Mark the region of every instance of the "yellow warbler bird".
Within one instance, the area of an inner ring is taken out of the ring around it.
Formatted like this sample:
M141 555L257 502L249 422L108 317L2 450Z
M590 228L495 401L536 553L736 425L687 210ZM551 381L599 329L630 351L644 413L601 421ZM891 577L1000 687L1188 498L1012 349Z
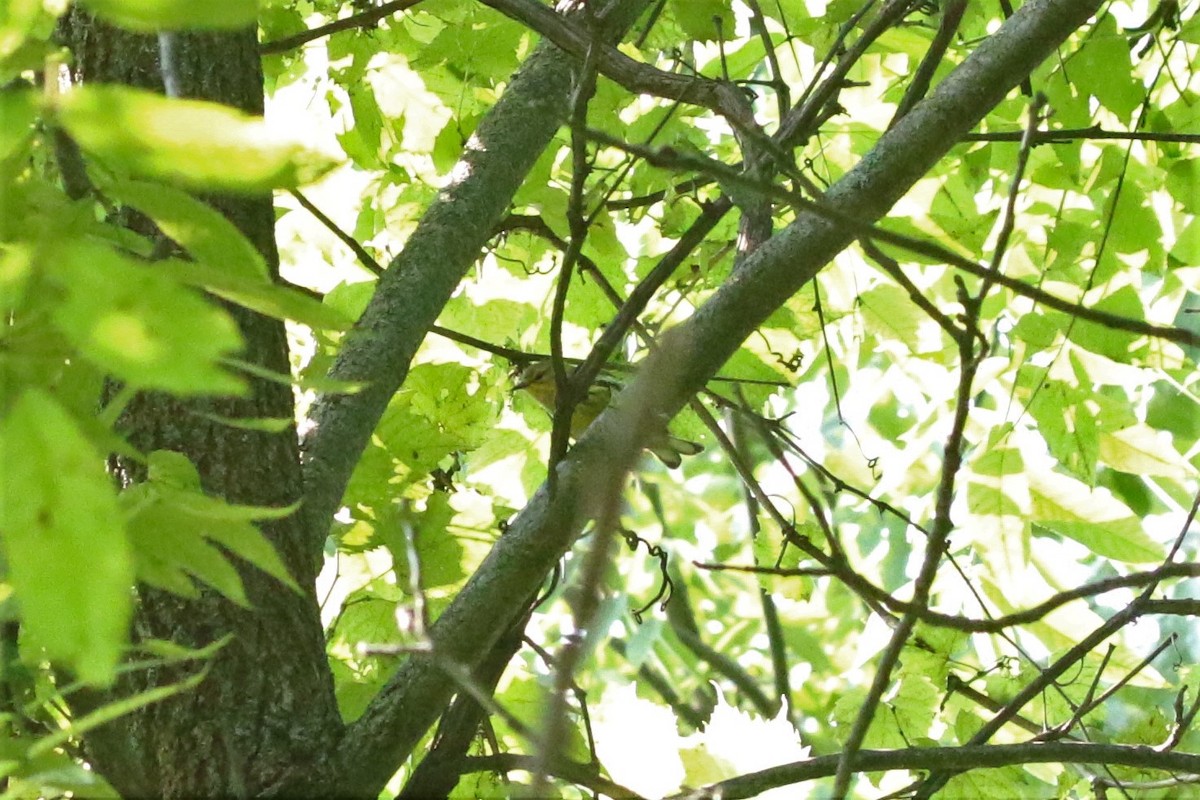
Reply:
M552 362L548 359L531 362L514 371L514 390L526 390L535 400L552 414L555 410L557 389ZM570 436L577 439L611 403L621 385L609 376L601 375L589 388L586 396L575 408L571 419ZM703 449L700 444L673 436L664 431L647 444L645 449L651 452L666 466L672 468L680 466L682 456L698 454Z

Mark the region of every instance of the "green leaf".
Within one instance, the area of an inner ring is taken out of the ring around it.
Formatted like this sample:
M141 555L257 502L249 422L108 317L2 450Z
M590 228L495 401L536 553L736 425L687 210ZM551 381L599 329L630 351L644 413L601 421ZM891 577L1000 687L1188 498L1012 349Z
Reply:
M974 481L970 481L967 486L967 498L969 511L974 514L993 516L1020 516L1020 506L1018 502L1005 493L999 488Z
M138 650L159 659L169 662L179 662L210 659L218 652L233 640L234 634L228 634L211 643L200 648L190 648L171 641L160 639L148 639L137 642Z
M160 486L198 492L201 488L201 480L198 470L187 456L179 452L166 450L158 450L149 454L147 461L148 480L152 483Z
M362 645L373 646L400 644L404 639L397 625L396 616L397 607L395 602L367 596L348 597L344 611L337 623L337 638L356 649Z
M911 735L926 735L934 720L935 714L943 693L933 684L929 675L920 673L901 674L900 685L884 698L890 712L887 716L891 718L899 729Z
M382 113L369 86L363 84L350 87L349 95L354 126L337 137L346 154L359 166L371 169L378 169L382 167L381 151L382 147Z
M349 328L353 321L334 308L292 287L282 286L268 280L232 274L218 266L172 259L157 263L156 268L181 283L201 288L234 303L277 319L291 320L319 329L339 331Z
M216 544L299 592L298 587L273 546L252 523L256 520L281 519L294 513L300 504L277 508L234 505L200 492L198 472L185 455L169 451L156 451L150 455L150 482L127 489L120 497L128 512L138 578L157 587L188 597L197 596L190 575L208 584L239 605L249 605L237 571Z
M217 210L185 192L169 186L139 181L118 181L102 185L103 192L116 201L135 208L153 220L163 233L184 248L196 259L222 269L232 275L265 283L270 280L267 265L261 254L236 226Z
M939 699L937 690L924 675L902 675L899 685L894 687L884 699L884 705L880 712L873 717L865 742L866 746L896 748L910 746L913 737L926 735ZM850 729L860 710L865 696L865 690L852 690L841 695L834 705L833 714L838 723L838 732L844 735Z
M1173 163L1167 170L1165 187L1175 201L1179 203L1184 209L1193 214L1200 213L1200 193L1195 188L1200 185L1200 167L1193 158Z
M7 85L11 82L22 78L21 73L44 68L47 57L54 49L47 40L54 27L56 17L64 7L58 4L47 3L42 0L7 0L0 8L0 85ZM0 119L8 119L0 113Z
M1193 475L1194 471L1183 457L1175 451L1169 434L1140 423L1114 431L1101 433L1099 437L1099 451L1101 459L1112 468L1135 475L1150 475L1180 479Z
M672 13L680 26L689 37L697 41L723 41L732 38L735 29L732 9L731 5L723 0L672 0L670 4Z
M882 284L863 293L860 297L865 318L871 325L872 330L885 339L899 339L913 353L929 352L941 349L942 340L937 327L911 300L903 289L893 284Z
M450 119L437 136L434 142L432 154L434 165L440 173L448 173L454 167L463 151L463 146L472 131L463 129L463 121L456 119Z
M1163 236L1162 224L1154 209L1153 202L1139 183L1127 180L1117 198L1112 213L1112 223L1109 234L1107 255L1111 257L1115 253L1148 254L1153 262L1160 251L1158 242ZM1114 258L1110 268L1111 274L1125 273L1129 269L1125 263ZM1096 273L1097 280L1107 280L1109 274L1103 268ZM1128 172L1143 170L1140 164L1130 163ZM1162 180L1161 173L1155 170L1154 181Z
M1021 316L1014 327L1012 332L1014 336L1039 348L1049 348L1055 341L1060 329L1056 319L1036 312L1031 312Z
M457 584L467 576L462 563L465 552L457 537L448 530L455 513L450 504L450 495L439 491L428 498L425 511L415 515L415 519L404 519L404 514L396 514L394 519L382 522L379 527L380 537L391 552L398 585L407 589L410 581L407 537L405 531L414 538L416 553L420 567L421 583L425 589Z
M360 280L353 282L342 282L325 294L324 303L347 317L356 318L362 314L374 293L376 286L375 282L370 280Z
M199 416L225 426L242 430L255 431L269 433L280 433L294 427L294 421L288 418L266 417L246 417L236 418L207 413L201 413Z
M776 525L765 525L755 536L752 544L754 564L759 567L787 569L800 568L803 555L799 548L788 543ZM756 572L755 577L764 591L781 593L790 600L803 601L811 597L814 587L814 579L807 576L778 576ZM815 523L807 521L796 526L798 533L816 542L823 541L823 533Z
M283 519L295 513L299 507L299 502L283 507L263 507L232 504L220 499L203 494L198 486L190 487L156 484L152 483L156 496L180 515L182 526L196 531L200 535L221 545L233 553L294 589L299 589L287 571L273 546L252 523L253 521ZM165 451L156 451L155 455L160 455Z
M111 23L136 31L151 32L162 30L192 29L213 30L245 28L256 23L258 14L258 0L206 0L200 3L189 0L84 0L84 4L91 10Z
M790 569L798 568L803 555L799 548L790 545L777 526L770 525L763 527L753 539L754 562L756 566L773 568ZM823 532L815 522L805 521L795 526L796 532L801 536L807 538L815 543L824 541ZM766 579L770 577L763 575L759 579Z
M942 792L947 798L982 797L1001 798L1032 797L1047 796L1045 792L1046 786L1018 766L995 769L978 769L952 777Z
M1145 534L1138 519L1133 516L1100 524L1074 520L1044 520L1033 524L1032 528L1035 533L1054 534L1075 540L1100 556L1128 563L1149 563L1161 560L1164 551Z
M34 254L31 247L21 244L14 244L9 246L0 245L0 313L6 316L20 305L26 297L26 291L33 276ZM0 195L0 203L5 203L4 198Z
M1170 252L1173 259L1182 264L1194 264L1200 261L1200 216L1196 216L1179 232Z
M1089 396L1081 387L1062 381L1045 378L1046 372L1043 368L1026 365L1019 368L1018 377L1019 386L1027 387L1032 396L1026 401L1028 411L1034 419L1050 453L1073 474L1089 483L1093 481L1098 448L1095 420L1085 401Z
M492 436L496 410L492 395L474 371L459 363L418 364L411 369L403 387L391 401L376 429L375 438L358 463L347 491L347 503L360 502L377 505L387 502L406 486L422 478L452 453L470 450Z
M355 670L341 660L331 660L331 671L334 678L337 703L340 714L345 722L351 722L358 718L382 687L387 677L386 673L382 674L377 670Z
M544 721L548 689L531 678L518 678L511 681L503 693L497 696L497 701L519 721L524 724L526 730L537 731ZM587 745L578 726L572 725L562 732L563 737L559 745L561 754L571 759L588 759ZM497 725L497 730L510 731L510 726L506 722Z
M56 325L80 351L97 365L136 387L158 389L183 394L237 394L244 388L242 383L219 364L221 356L239 350L243 342L236 326L228 314L155 269L138 264L102 245L78 242L65 245L58 252L52 268L67 295L54 311Z
M1193 395L1178 392L1177 387L1161 379L1154 386L1154 392L1146 411L1146 423L1156 429L1169 432L1176 447L1185 451L1200 438L1200 400Z
M265 120L216 103L167 98L154 93L122 87L96 85L75 89L61 99L56 118L86 152L102 161L110 168L142 176L181 182L191 188L250 193L297 186L315 179L333 167L333 161L268 126Z
M1025 465L1020 450L1013 446L1008 438L1012 433L1012 424L1007 424L989 433L988 446L972 463L973 470L980 475L999 476L1019 474L1024 470Z
M40 797L85 797L91 800L118 800L119 796L103 778L61 750L50 751L45 741L55 739L53 734L38 740L14 737L10 739L11 749L2 754L5 760L0 774L9 779L7 797L32 796L20 791L24 787L37 785Z
M453 297L443 310L439 319L439 323L460 332L479 337L490 336L515 338L525 331L535 328L539 321L538 309L532 304L515 299L499 297L478 303L464 293Z
M204 528L207 538L220 544L234 554L298 592L300 588L287 570L274 547L254 525L221 520L221 524L209 524Z
M240 576L226 557L204 539L205 527L203 523L182 513L169 502L162 499L161 493L152 491L146 495L148 502L139 502L129 521L129 528L134 549L138 578L159 588L189 597L198 596L187 575L191 576L207 584L238 605L249 607ZM127 491L122 498L131 497Z
M1068 71L1072 80L1082 91L1091 93L1103 105L1125 122L1129 120L1131 114L1143 100L1146 91L1132 73L1129 46L1120 34L1112 17L1102 17L1086 43L1075 56Z
M0 118L4 124L0 126L0 162L10 159L24 151L26 144L32 137L39 110L36 93L29 90L9 90L0 92Z
M1087 349L1123 363L1129 363L1132 345L1138 340L1138 335L1131 332L1118 330L1108 326L1084 320L1076 320L1069 338ZM1144 320L1145 314L1140 298L1132 287L1126 286L1108 295L1091 306L1093 310L1111 313L1139 322Z
M1129 563L1143 563L1161 560L1164 555L1163 547L1148 536L1141 521L1105 489L1093 489L1066 476L1046 471L1029 470L1031 506L1030 519L1035 527L1065 536L1081 543L1098 555Z
M51 397L35 389L22 394L0 425L0 462L6 466L0 509L0 523L9 578L20 602L22 627L33 643L45 649L48 658L68 665L85 683L109 684L126 639L131 610L132 563L121 514L111 483L104 469L104 456L95 451L76 423Z

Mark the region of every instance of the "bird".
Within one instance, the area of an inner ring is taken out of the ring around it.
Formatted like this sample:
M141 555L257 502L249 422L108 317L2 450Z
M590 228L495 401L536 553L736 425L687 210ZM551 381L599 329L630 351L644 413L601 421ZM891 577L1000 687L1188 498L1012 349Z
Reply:
M543 359L530 362L517 367L513 372L514 390L523 390L553 415L556 407L557 387L551 360ZM573 412L570 427L571 438L578 438L611 403L622 386L612 375L601 374L589 387L586 395L576 406ZM677 468L682 464L682 456L698 454L704 448L698 443L677 437L663 430L644 447L669 468Z

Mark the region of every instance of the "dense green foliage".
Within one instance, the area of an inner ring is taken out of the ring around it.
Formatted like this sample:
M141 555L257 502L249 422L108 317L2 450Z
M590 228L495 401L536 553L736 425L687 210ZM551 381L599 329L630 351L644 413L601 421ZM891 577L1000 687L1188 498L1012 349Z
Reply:
M1003 4L667 0L639 19L610 60L586 58L600 76L574 78L564 123L480 238L488 244L449 298L353 463L316 582L338 707L347 723L359 718L414 652L544 482L564 428L511 388L510 366L550 354L583 360L604 334L617 337L606 368L655 388L636 366L691 317L742 312L707 302L783 251L762 231L849 225L855 239L796 293L764 294L767 314L670 427L706 448L673 471L646 457L541 588L525 637L495 689L490 728L468 754L529 753L534 760L463 762L456 796L521 797L530 774L544 771L564 797L621 786L652 797L814 757L965 746L963 760L893 761L888 772L825 767L787 779L746 778L726 796L747 796L786 783L779 797L883 796L912 784L947 797L1085 797L1113 785L1136 797L1192 797L1200 761L1197 606L1200 306L1200 17L1195 4L1108 3L926 170L891 209L810 211L875 160L884 133L901 142L922 101L1001 26ZM0 13L0 424L4 728L0 767L12 796L107 791L82 764L81 736L108 717L192 688L198 676L127 698L87 717L69 711L70 693L152 665L210 660L222 648L129 638L141 584L189 598L211 591L249 609L239 559L304 592L255 524L298 509L238 505L204 493L196 466L176 452L136 453L116 420L139 391L191 396L238 394L262 368L246 362L230 304L289 321L293 374L301 435L328 398L355 398L369 382L344 366L375 288L438 197L470 179L463 152L487 159L492 141L473 137L541 38L535 4L440 0L310 37L327 21L364 12L364 4L313 0L267 3L259 15L267 84L266 122L219 105L117 86L60 86L65 54L53 43L54 3L12 0ZM255 3L90 2L89 9L135 31L235 28L254 18ZM202 200L203 192L252 193L275 189L282 283L239 229ZM969 747L1034 742L1152 745L1191 762L1036 755L1035 744L1000 762L972 756ZM667 74L735 82L736 92L673 102ZM678 262L630 325L616 314L667 257ZM104 465L112 452L143 462L145 481L119 490ZM632 91L615 66L621 54L661 71ZM400 765L388 788L398 792L430 745L430 734ZM288 429L290 419L225 419L230 431ZM159 239L125 226L132 212L153 222ZM562 759L600 768L571 774Z

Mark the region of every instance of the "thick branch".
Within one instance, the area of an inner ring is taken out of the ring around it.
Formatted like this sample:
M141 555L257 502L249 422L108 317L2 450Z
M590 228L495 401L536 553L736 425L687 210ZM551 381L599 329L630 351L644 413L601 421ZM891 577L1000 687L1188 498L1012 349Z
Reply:
M1040 763L1070 763L1116 765L1190 773L1200 772L1200 754L1161 751L1153 747L1064 742L980 746L916 748L892 751L864 750L855 754L852 767L859 772L877 772L889 770L951 770L958 771ZM725 800L754 797L770 789L834 775L839 757L834 755L810 759L737 777L689 794L688 798L721 798Z
M260 53L264 55L285 52L317 39L337 32L370 26L390 15L404 11L418 4L422 0L394 0L364 12L332 21L326 24L285 38L263 43L260 47Z
M440 656L472 667L518 613L531 585L537 584L578 536L592 513L613 501L606 493L622 483L615 478L631 467L648 437L710 379L747 336L854 238L854 233L808 211L751 255L740 270L691 319L669 332L617 404L598 419L558 467L557 490L552 499L543 485L496 543L487 558L431 629L432 645ZM1099 0L1031 0L878 142L872 153L827 192L827 203L869 222L878 219L969 130L1099 7ZM402 665L359 721L351 726L339 749L340 773L361 791L382 786L392 766L409 753L454 688L429 657L414 656ZM389 366L402 373L420 336L403 320L404 333L359 346L385 362L372 373L387 375ZM435 264L459 266L463 244L444 241ZM388 269L392 284L380 286L380 295L392 294L406 281L405 270ZM384 389L369 388L380 411L400 379L395 375ZM461 272L436 280L447 297ZM370 427L355 430L354 453L363 445ZM365 323L360 335L382 339L384 333ZM490 230L500 218L499 211L483 220L483 231ZM451 213L434 207L432 224ZM410 268L431 270L420 258ZM327 513L337 501L324 500ZM461 182L448 191L463 191Z
M1027 4L937 87L934 93L882 137L858 165L829 189L822 204L868 224L875 222L1014 86L1099 8L1099 0L1036 0ZM655 396L650 409L671 417L740 346L742 341L791 295L795 293L858 234L812 211L804 211L787 227L748 258L737 276L725 284L693 317L664 336L662 345L627 391L635 408L639 397ZM615 438L607 413L593 426L580 445L593 438ZM674 385L648 390L674 372Z
M545 766L547 775L589 789L592 793L616 800L640 800L641 796L632 791L598 775L596 770L591 766L563 760ZM479 772L504 772L520 770L532 772L539 767L536 757L512 753L501 753L497 755L469 757L442 766L447 778L455 780L461 775Z
M733 187L772 198L797 210L815 214L870 242L876 254L878 243L891 244L913 253L925 255L1009 289L1014 293L1075 317L1117 330L1122 330L1162 339L1186 346L1200 346L1200 335L1186 328L1175 326L1161 326L1097 309L1055 296L1023 280L998 273L989 265L981 265L934 241L898 233L863 220L852 210L840 209L818 200L809 200L800 193L756 180L716 160L667 148L658 149L629 143L597 130L591 130L590 137L601 144L619 149L644 159L650 164L667 169L699 171Z
M591 49L591 38L583 28L534 0L479 0L485 4L524 24L581 61L591 52L598 72L634 94L646 94L677 102L688 103L707 108L723 116L734 125L752 124L747 105L739 90L731 84L702 77L669 73L633 59L611 46Z
M1150 747L1067 742L962 747L939 747L861 751L855 756L854 767L859 771L958 769L963 770L993 768L1041 763L1068 763L1113 765L1188 773L1200 772L1200 754L1165 752ZM823 756L747 774L682 795L690 800L751 798L772 789L828 777L836 770L837 756ZM508 753L489 756L467 758L445 767L457 774L491 771L532 771L535 757ZM581 765L563 764L552 771L556 777L618 797L637 797L632 793L606 781L602 783Z
M346 340L330 373L332 378L360 383L364 387L358 393L325 395L313 406L311 428L303 443L305 500L302 511L311 557L319 558L321 544L353 470L387 404L406 377L412 357L463 276L469 270L531 168L560 125L567 109L575 68L574 58L549 44L539 46L471 138L452 176L452 182L429 208L403 250L382 275L372 299ZM454 684L426 659L413 658L407 665L421 675L417 696L385 691L352 727L333 758L337 773L326 787L305 786L306 793L324 789L329 795L375 797L448 701ZM461 624L458 646L439 646L439 654L473 667L519 610L506 594L499 617L488 613L482 625ZM601 36L611 40L629 26L650 0L611 0L599 16ZM279 785L279 792L300 791L299 787ZM524 600L530 583L516 591ZM479 610L487 609L493 601L485 600ZM454 613L442 615L448 625Z
M450 184L432 204L396 259L389 265L364 313L348 337L331 371L331 378L365 384L358 393L325 395L315 404L311 416L313 426L304 441L306 522L313 538L311 549L315 557L353 469L386 405L404 380L414 353L454 290L481 251L528 172L563 120L571 87L574 59L550 45L538 48L468 142ZM649 0L613 0L606 26L627 26Z

